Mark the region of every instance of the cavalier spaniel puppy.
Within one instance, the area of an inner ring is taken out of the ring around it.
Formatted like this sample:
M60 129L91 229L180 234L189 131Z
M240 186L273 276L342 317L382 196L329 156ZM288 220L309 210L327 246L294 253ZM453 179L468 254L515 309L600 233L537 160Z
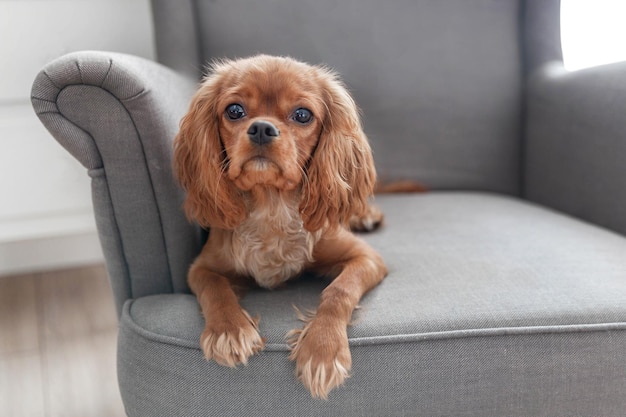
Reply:
M346 331L353 311L364 294L381 282L387 272L383 260L370 246L350 232L349 223L368 230L380 223L382 215L368 206L376 178L370 147L363 132L355 103L335 73L326 68L308 65L288 58L261 55L252 58L216 63L194 96L174 143L174 163L176 175L187 194L185 208L188 217L210 230L208 241L189 270L188 282L201 307L206 323L200 342L205 357L229 367L247 363L249 357L264 348L264 340L257 330L258 319L252 318L238 303L239 290L251 282L272 290L306 270L333 280L322 293L316 314L305 319L304 327L290 333L291 360L295 361L296 375L315 397L327 398L329 391L343 383L352 366Z

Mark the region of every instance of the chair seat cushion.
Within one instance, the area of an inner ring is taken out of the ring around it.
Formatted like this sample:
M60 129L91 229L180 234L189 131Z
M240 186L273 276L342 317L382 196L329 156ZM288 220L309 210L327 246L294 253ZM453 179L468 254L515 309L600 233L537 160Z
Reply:
M389 276L363 299L348 331L353 358L353 374L343 387L331 392L329 401L314 400L294 377L285 340L286 332L300 326L294 307L313 310L326 281L307 275L276 291L251 290L240 302L252 316L260 316L260 332L266 339L266 350L250 359L248 366L230 370L203 359L198 342L204 324L197 302L191 294L164 294L127 301L121 320L118 360L121 389L129 415L194 415L195 410L206 410L206 415L413 415L417 414L492 415L618 415L626 406L622 390L626 383L626 371L622 361L626 351L626 237L515 198L481 193L438 192L422 194L377 196L376 203L386 214L384 229L362 237L381 253L389 268ZM602 410L587 398L604 398ZM297 396L299 401L280 401Z

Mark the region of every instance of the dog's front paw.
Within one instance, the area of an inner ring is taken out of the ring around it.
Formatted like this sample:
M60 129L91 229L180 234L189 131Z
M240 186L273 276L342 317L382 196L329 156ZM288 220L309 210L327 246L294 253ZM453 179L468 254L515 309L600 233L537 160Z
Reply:
M230 367L234 367L240 364L246 365L249 357L263 349L265 342L258 332L258 319L252 319L245 310L240 309L240 311L229 316L225 316L218 320L214 318L207 318L207 322L200 340L201 347L207 360L215 360L218 364Z
M288 336L291 348L290 359L296 362L296 375L310 392L313 397L327 399L330 391L344 383L345 379L349 377L351 366L351 356L348 343L346 329L334 323L321 323L315 319L308 321L302 329L292 331Z

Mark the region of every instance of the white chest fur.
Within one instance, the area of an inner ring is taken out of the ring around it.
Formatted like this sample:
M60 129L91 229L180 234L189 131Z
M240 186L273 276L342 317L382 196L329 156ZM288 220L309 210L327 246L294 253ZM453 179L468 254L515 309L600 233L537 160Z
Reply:
M313 251L321 233L311 233L305 229L297 207L287 204L280 199L276 199L270 204L264 205L252 211L247 219L233 231L232 241L233 249L233 257L237 273L249 275L262 287L273 288L302 272L306 265L313 262Z

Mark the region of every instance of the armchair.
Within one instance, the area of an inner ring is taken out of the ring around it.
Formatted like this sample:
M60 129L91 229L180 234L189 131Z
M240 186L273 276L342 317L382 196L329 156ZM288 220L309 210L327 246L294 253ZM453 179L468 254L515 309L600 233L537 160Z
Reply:
M118 363L119 386L128 416L204 416L208 415L339 416L462 415L466 416L589 415L618 416L626 410L626 218L626 124L620 112L626 104L626 64L617 64L569 74L562 69L558 30L559 2L554 0L359 1L181 1L153 0L159 63L109 52L81 52L63 56L44 67L33 84L32 105L49 132L86 168L91 179L97 224L120 319ZM188 222L181 208L183 196L171 173L172 142L206 59L243 56L258 52L288 55L313 63L324 62L341 72L360 106L382 179L414 179L434 190L423 194L377 196L376 202L387 214L383 230L363 237L384 256L391 272L385 281L365 297L349 331L354 375L326 401L313 399L294 377L284 334L299 326L292 304L304 310L315 306L324 283L309 275L279 291L252 290L241 302L246 310L261 317L260 332L267 340L265 350L236 370L205 361L198 344L204 321L186 283L186 272L207 234Z

